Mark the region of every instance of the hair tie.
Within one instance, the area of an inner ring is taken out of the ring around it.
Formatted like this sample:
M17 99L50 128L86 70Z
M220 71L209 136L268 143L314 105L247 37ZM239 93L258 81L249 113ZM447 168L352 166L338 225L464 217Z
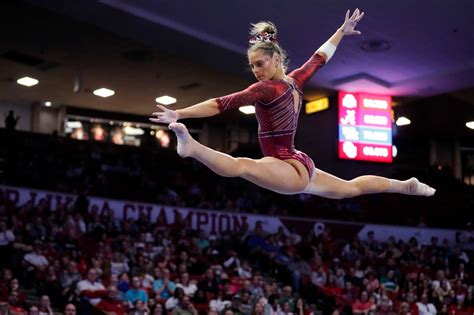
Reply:
M276 38L275 33L261 32L261 33L254 35L249 38L249 42L250 44L254 44L258 42L266 42L264 43L276 42Z

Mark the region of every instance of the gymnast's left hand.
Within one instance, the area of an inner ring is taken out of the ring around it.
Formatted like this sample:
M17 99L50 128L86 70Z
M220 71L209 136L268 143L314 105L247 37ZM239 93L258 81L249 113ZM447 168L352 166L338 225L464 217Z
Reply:
M344 35L359 35L362 33L359 31L354 29L359 21L363 18L364 14L364 12L360 12L360 11L361 10L357 9L353 12L352 16L350 16L350 10L347 10L344 23L343 24L340 28L340 29Z
M171 110L163 106L159 105L157 105L157 107L162 110L159 112L155 112L151 115L156 116L156 118L149 118L149 120L153 122L158 123L168 124L176 122L179 118L179 116L177 112L173 110Z

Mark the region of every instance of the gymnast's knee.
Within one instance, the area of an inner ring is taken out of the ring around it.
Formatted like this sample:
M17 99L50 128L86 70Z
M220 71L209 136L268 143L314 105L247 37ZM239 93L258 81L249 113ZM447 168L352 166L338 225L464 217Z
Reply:
M249 158L235 158L236 161L235 166L232 171L233 175L228 177L244 177L248 175L252 175L252 171L254 170L256 162L253 160Z
M353 180L346 181L345 189L344 189L346 196L343 198L349 198L361 195L362 193L361 189L358 184L358 180L357 182L355 179L351 179Z

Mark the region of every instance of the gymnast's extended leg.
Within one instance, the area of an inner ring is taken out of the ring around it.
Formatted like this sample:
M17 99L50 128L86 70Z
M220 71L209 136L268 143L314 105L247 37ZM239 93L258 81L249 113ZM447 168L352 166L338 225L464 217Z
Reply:
M348 198L366 194L381 193L397 193L410 195L427 196L432 196L436 190L425 184L419 182L415 177L405 181L401 181L373 175L361 176L351 180L344 180L321 170L316 169L312 179L304 191L306 193L312 194L328 198L337 199Z

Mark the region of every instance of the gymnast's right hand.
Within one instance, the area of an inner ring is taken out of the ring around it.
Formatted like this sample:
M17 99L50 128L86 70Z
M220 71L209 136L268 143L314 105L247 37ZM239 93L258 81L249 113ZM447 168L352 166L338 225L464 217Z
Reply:
M149 118L150 121L157 123L169 124L175 122L179 119L179 116L177 112L173 110L171 110L161 105L157 105L157 107L162 110L161 111L152 113L153 116L156 116L156 118Z

